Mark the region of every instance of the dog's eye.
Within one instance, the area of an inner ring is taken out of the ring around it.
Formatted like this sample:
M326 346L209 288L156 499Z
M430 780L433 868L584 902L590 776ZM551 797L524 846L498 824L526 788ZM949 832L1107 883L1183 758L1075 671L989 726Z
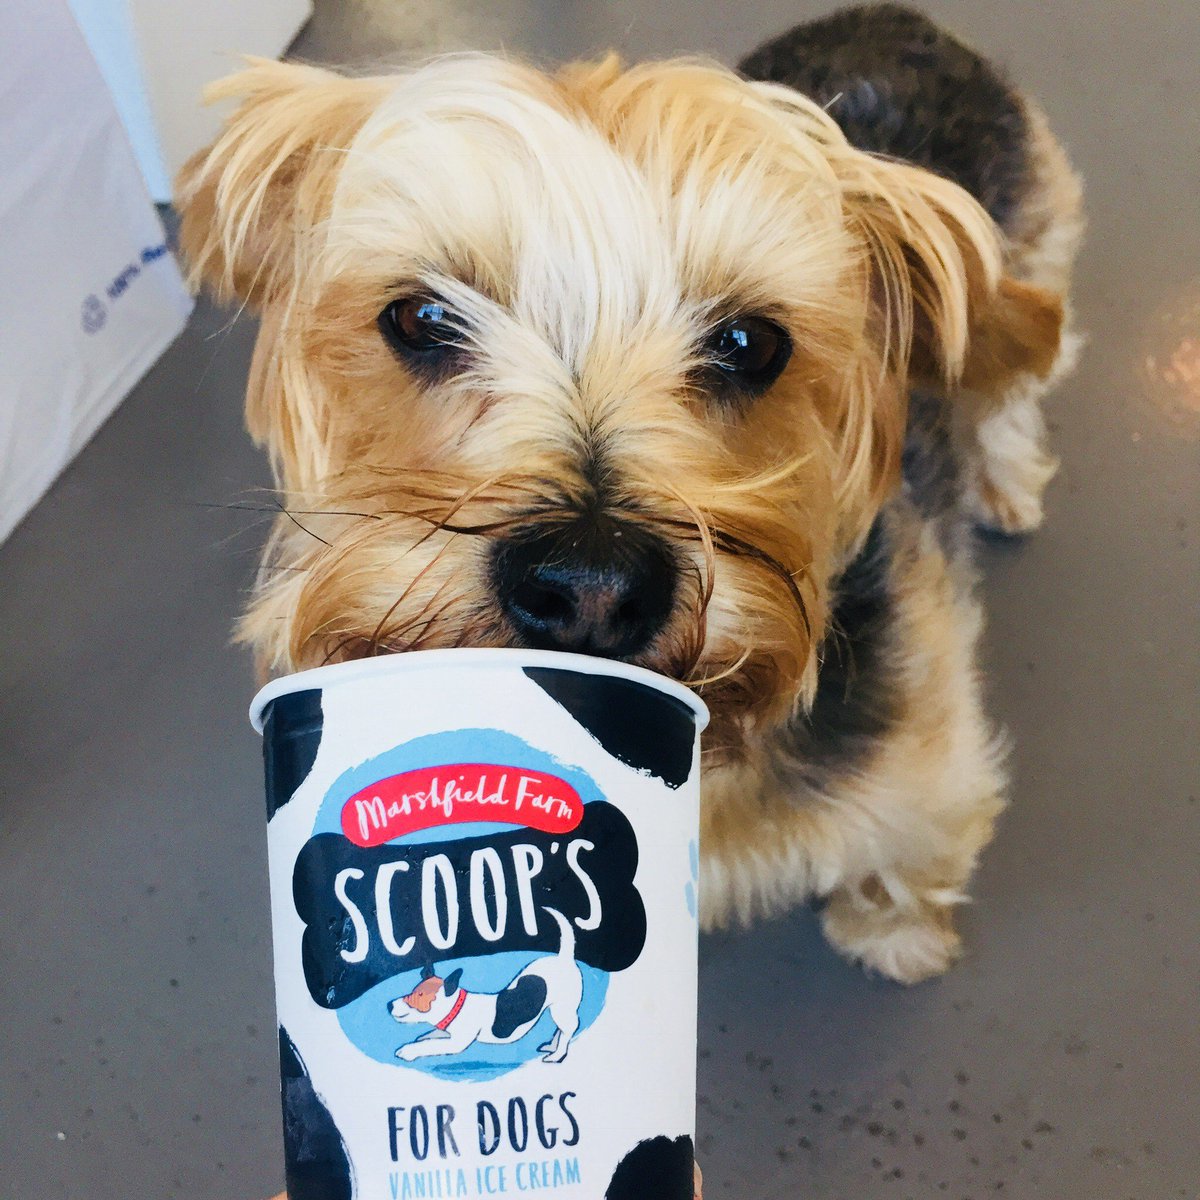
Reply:
M715 370L718 382L754 396L763 392L778 378L791 356L792 346L790 337L780 326L765 318L754 316L741 316L726 321L711 332L705 343L705 359Z
M396 300L388 304L378 318L378 326L384 338L395 351L404 357L426 360L434 359L463 340L464 329L449 308L441 300L426 296L415 296Z

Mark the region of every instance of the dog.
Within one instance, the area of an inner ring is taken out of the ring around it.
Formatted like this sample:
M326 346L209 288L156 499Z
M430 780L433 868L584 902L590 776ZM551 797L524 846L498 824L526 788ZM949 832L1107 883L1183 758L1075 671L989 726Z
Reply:
M984 715L975 652L982 619L972 561L973 526L1011 535L1035 529L1054 468L1039 401L1074 362L1069 279L1084 223L1080 183L1040 108L975 52L916 12L890 4L847 10L788 33L749 56L739 71L689 59L623 66L614 56L546 73L502 58L458 54L390 74L350 78L309 66L257 61L212 92L239 102L216 141L183 170L181 241L195 280L255 311L261 321L248 391L248 427L271 456L280 510L241 632L266 673L430 647L519 646L606 655L663 672L695 688L713 712L703 756L701 915L705 927L748 921L816 900L827 937L849 958L908 984L943 972L961 950L953 916L1005 801L1003 742Z
M557 955L540 957L523 968L499 994L468 992L461 985L461 968L442 979L429 966L422 974L422 980L412 992L393 1001L388 1009L397 1022L433 1025L433 1030L397 1049L396 1056L405 1061L460 1054L475 1043L508 1044L523 1038L547 1010L557 1026L552 1039L538 1049L546 1063L563 1063L579 1026L579 1012L583 991L583 978L574 956L575 937L571 923L556 910L545 907L560 929L560 947Z

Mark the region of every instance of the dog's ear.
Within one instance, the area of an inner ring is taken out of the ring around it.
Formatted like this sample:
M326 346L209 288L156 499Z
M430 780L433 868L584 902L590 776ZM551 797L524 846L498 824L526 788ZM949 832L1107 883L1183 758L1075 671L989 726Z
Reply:
M1024 374L1044 379L1051 375L1060 357L1065 323L1064 299L1059 293L1003 275L996 290L973 315L966 358L961 375L962 385L985 396L1000 397Z
M1061 296L1005 275L1000 231L982 206L962 187L921 168L853 151L836 159L848 219L870 249L870 277L882 333L893 362L918 381L958 384L1000 391L1024 374L1047 377L1058 354L1064 316Z
M345 78L318 68L251 59L247 70L211 85L207 99L240 101L215 143L185 164L177 184L177 203L182 215L180 240L193 286L206 285L222 300L236 299L264 312L247 391L247 423L252 436L269 450L276 476L289 490L312 486L326 471L330 409L322 389L298 363L291 314L307 277L306 266L331 206L345 151L388 89L387 78Z
M867 249L862 286L868 290L875 354L863 370L875 372L875 380L859 379L854 389L859 395L846 406L849 463L848 494L856 494L870 514L899 477L910 382L952 390L963 387L990 398L1001 398L1021 376L1048 377L1058 356L1064 315L1060 297L1005 275L1000 233L985 210L960 186L919 168L855 152L837 160L848 223Z
M454 970L450 975L445 978L443 985L444 993L448 997L454 994L458 989L462 974L462 968Z
M963 385L998 398L1023 374L1048 375L1057 356L1063 316L1061 302L1052 294L1005 277L1001 234L988 214L970 194L956 184L919 167L863 152L850 144L829 114L798 92L773 84L753 82L747 84L772 111L784 141L812 174L826 171L839 199L846 233L861 250L846 300L867 318L858 353L845 361L841 398L832 415L839 463L838 494L851 537L863 534L879 503L899 479L909 382L928 382L943 389Z
M379 101L383 84L379 79L350 79L319 68L250 58L248 69L212 84L204 95L207 102L239 101L213 146L191 157L177 178L176 203L182 214L180 240L194 283L208 285L221 299L235 298L256 307L287 286L297 258L297 240L309 233L329 210L341 155Z
M429 980L431 978L435 977L436 972L434 966L431 964L426 964L422 967L421 974L421 978L422 982Z

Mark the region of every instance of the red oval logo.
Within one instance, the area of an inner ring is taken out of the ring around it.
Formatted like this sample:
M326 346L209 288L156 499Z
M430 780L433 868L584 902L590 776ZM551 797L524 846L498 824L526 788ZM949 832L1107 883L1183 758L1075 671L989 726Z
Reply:
M426 828L468 822L490 822L521 825L552 834L565 834L576 828L583 817L583 803L575 789L558 777L537 770L490 764L451 764L410 771L387 777L351 796L343 806L341 823L344 835L359 847L372 847Z

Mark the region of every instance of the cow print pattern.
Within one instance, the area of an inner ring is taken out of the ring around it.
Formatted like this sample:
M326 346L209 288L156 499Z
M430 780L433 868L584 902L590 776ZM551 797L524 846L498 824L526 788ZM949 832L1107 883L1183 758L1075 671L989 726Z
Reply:
M634 681L552 668L528 667L524 673L562 707L611 755L635 770L656 776L673 789L681 787L691 774L695 733L695 716L685 703Z

